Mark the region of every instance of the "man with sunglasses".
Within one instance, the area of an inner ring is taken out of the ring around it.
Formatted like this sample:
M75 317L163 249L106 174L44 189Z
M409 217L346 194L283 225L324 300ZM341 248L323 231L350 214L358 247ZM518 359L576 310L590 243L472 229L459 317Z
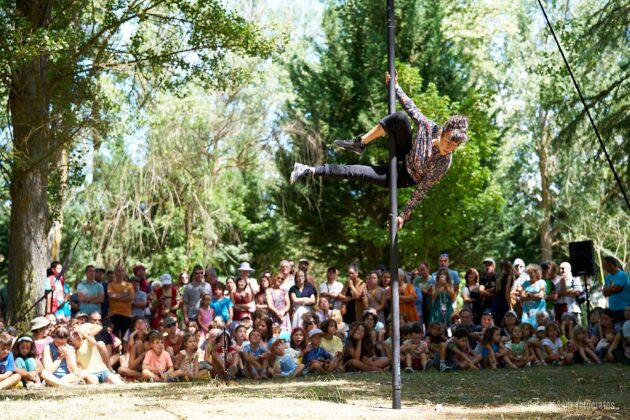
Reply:
M335 145L341 148L361 155L369 143L387 134L393 137L396 147L398 182L397 188L415 186L415 189L405 207L397 218L397 227L399 231L405 222L409 219L413 210L426 195L430 189L444 177L450 168L452 160L452 152L467 141L468 119L460 115L451 116L442 128L422 114L413 101L406 94L398 84L396 75L396 95L405 112L397 112L386 117L365 134L349 140L335 140ZM360 180L387 188L389 187L389 164L376 166L368 165L341 165L327 164L313 167L295 162L289 181L293 183L306 176L313 176ZM413 120L417 127L417 134L413 140L409 117ZM388 85L390 81L390 74L386 73L385 80Z
M206 293L212 295L212 289L211 285L204 281L204 268L200 265L196 265L193 270L192 279L185 287L182 300L182 311L185 325L188 325L190 320L196 320L202 296Z

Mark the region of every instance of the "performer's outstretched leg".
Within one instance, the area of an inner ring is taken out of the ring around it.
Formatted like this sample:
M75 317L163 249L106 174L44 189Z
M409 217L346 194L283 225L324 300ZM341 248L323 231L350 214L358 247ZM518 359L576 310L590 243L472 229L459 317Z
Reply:
M412 143L410 122L405 112L397 112L384 118L366 134L353 140L335 140L335 145L349 151L360 154L365 150L366 145L388 133L393 137L396 145L396 153L400 167L411 148ZM296 162L290 177L290 184L306 176L328 176L338 178L362 180L387 188L388 184L387 175L388 165L377 166L359 165L326 165L315 167L309 166ZM407 181L408 175L405 169L403 186L411 185Z
M403 159L410 150L412 142L411 133L411 128L409 120L407 116L404 112L397 112L384 118L374 127L363 136L358 136L354 139L350 140L335 140L334 144L339 147L357 154L362 154L368 144L386 134L390 134L394 139L396 146L396 153L398 160Z

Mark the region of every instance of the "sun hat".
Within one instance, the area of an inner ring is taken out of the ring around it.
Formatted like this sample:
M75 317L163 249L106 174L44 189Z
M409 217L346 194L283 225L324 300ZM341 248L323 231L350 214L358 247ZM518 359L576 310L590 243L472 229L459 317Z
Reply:
M46 327L50 325L50 321L44 317L43 316L39 316L31 320L30 325L31 323L31 331L38 330L42 328Z
M238 271L246 271L252 273L256 271L251 267L249 262L242 262L237 270Z

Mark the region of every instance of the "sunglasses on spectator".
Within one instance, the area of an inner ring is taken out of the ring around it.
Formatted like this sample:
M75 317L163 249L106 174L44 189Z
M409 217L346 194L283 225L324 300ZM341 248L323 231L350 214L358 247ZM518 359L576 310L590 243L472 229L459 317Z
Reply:
M304 325L315 325L315 322L305 322Z
M101 323L102 321L101 319L91 318L90 317L90 321L94 323Z
M169 328L176 326L176 323L171 323L173 324L169 324L164 327Z

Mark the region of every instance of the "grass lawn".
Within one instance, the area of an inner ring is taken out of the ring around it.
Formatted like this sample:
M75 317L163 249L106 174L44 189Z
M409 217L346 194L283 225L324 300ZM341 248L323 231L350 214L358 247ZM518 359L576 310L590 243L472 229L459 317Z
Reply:
M574 418L581 417L630 418L630 367L614 364L564 367L539 367L517 370L510 370L440 373L436 371L424 373L402 374L403 410L391 410L391 374L348 374L322 378L309 377L297 380L278 379L262 382L244 381L227 385L216 382L169 384L137 384L121 386L79 387L71 389L48 389L41 391L14 390L0 392L2 418L40 418L44 413L65 418L128 417L133 413L134 418L170 418L174 419L212 417L265 418L283 416L293 418L431 418Z

